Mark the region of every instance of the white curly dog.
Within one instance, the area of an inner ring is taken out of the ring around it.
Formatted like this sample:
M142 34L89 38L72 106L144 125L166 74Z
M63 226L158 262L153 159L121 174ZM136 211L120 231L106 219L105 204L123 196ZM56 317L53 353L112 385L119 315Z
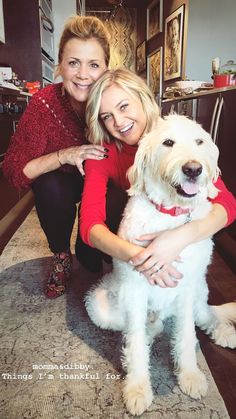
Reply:
M127 372L123 391L124 401L129 412L134 415L140 415L150 406L153 396L149 372L149 351L153 338L163 330L163 320L173 316L174 320L173 343L173 353L178 383L182 391L193 398L200 398L206 394L207 384L205 376L197 366L195 345L197 341L195 331L195 324L211 336L215 343L224 347L236 348L236 334L234 326L236 319L236 302L215 306L207 305L208 289L205 277L208 264L210 263L213 245L210 238L188 246L181 254L181 263L175 263L183 277L175 288L162 288L150 285L145 277L133 269L131 265L119 260L113 260L114 268L112 272L105 275L99 284L88 292L85 298L86 308L91 319L99 327L123 332L125 340L123 351L123 365ZM218 151L209 134L198 124L182 116L170 115L164 119L160 118L157 128L142 139L137 152L134 164L129 172L131 186L129 190L130 198L125 210L118 234L124 239L136 243L135 239L145 234L174 228L188 221L204 217L211 210L211 204L207 197L214 198L218 192L213 183L219 172L217 167Z

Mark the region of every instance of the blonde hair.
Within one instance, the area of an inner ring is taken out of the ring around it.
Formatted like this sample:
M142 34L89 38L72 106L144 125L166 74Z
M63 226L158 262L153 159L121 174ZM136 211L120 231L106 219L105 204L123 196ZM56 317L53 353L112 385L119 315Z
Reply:
M115 84L121 88L131 96L140 100L147 119L147 123L145 133L150 132L155 126L160 113L159 108L155 100L153 95L144 80L132 72L126 69L117 69L113 70L107 70L96 82L91 89L86 108L86 121L88 129L87 134L88 141L94 144L101 144L105 141L109 143L113 140L120 149L120 142L110 136L99 116L102 95L105 90L112 85Z
M108 66L110 58L110 49L109 34L101 20L96 17L92 16L82 16L76 15L69 18L64 27L64 29L60 39L58 55L58 66L61 63L64 49L67 42L72 39L76 38L80 40L88 40L92 38L96 39L101 46L104 52L105 60L106 65ZM57 68L57 72L59 71Z

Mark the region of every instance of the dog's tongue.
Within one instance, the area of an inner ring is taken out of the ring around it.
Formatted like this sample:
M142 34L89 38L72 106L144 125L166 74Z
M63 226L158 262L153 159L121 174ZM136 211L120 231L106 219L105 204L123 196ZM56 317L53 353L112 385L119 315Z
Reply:
M181 184L181 186L183 190L186 194L191 195L197 194L197 193L199 189L199 188L198 184L186 181L182 186Z

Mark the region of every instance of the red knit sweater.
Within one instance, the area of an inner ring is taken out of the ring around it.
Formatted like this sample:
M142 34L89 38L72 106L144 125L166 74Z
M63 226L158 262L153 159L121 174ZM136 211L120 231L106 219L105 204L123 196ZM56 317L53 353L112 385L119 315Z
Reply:
M108 182L110 180L117 186L125 190L129 188L129 182L126 173L128 169L133 163L136 151L137 151L137 146L131 146L126 144L122 144L122 150L119 152L114 143L110 144L103 143L110 150L108 151L109 158L98 161L92 160L87 160L85 164L85 173L86 171L83 195L81 204L80 221L80 231L83 241L91 246L90 237L90 231L94 224L101 224L105 226L106 214L106 194ZM214 203L219 203L227 210L228 220L227 224L231 224L236 218L236 201L234 197L227 189L222 180L219 177L215 185L220 191L215 199L211 200Z
M82 144L86 142L84 135L84 127L81 127L77 116L73 110L67 95L62 95L62 83L50 85L41 90L31 98L30 102L19 122L16 132L12 137L2 167L5 175L13 186L19 189L29 186L32 181L24 175L23 169L27 163L33 159L64 148ZM76 170L71 166L63 166L63 170Z

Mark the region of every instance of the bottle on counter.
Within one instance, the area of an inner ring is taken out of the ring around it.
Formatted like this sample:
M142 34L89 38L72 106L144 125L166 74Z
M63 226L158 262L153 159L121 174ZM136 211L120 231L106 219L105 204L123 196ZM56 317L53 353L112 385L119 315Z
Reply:
M214 58L212 60L212 72L214 78L214 75L219 73L220 65L220 58L218 57Z
M18 78L18 75L17 74L13 72L12 74L12 78L11 82L17 87L19 88L21 84L21 82Z

